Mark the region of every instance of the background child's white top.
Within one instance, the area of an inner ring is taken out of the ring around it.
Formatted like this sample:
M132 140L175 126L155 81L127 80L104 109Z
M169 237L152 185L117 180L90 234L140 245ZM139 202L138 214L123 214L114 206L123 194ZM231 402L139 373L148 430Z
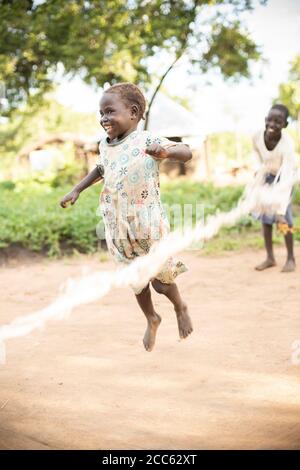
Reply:
M294 147L294 144L291 138L286 132L282 131L282 136L275 148L272 150L268 150L265 144L264 137L264 129L255 134L253 138L253 143L258 171L256 175L257 183L263 185L265 182L265 175L270 174L276 176L275 181L278 182L278 189L282 194L282 203L278 213L281 214L285 214L290 198L293 185L294 185L297 172L297 165Z
M294 171L296 164L295 152L294 148L294 144L290 136L283 131L281 138L276 146L273 150L268 150L265 144L264 135L264 130L255 134L253 138L253 146L259 163L264 165L266 172L272 174L276 176L281 167L283 163L289 167L291 171Z

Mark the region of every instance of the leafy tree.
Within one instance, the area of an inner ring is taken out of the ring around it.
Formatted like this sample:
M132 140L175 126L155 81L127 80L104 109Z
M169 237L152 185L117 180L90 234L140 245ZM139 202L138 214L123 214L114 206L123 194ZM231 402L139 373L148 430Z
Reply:
M5 85L7 102L6 114L19 107L21 102L39 99L51 88L58 66L62 64L65 74L73 75L78 74L88 83L101 86L106 82L129 81L141 84L146 87L153 81L148 72L148 59L161 51L167 50L173 56L172 61L159 78L151 103L165 77L184 53L188 54L193 65L203 72L215 67L226 77L249 76L249 61L258 59L260 55L259 50L242 26L241 16L244 11L252 10L256 2L265 3L264 0L73 0L64 3L59 0L0 0L0 82Z
M280 84L279 88L278 99L274 100L277 102L279 101L287 106L290 112L293 119L297 119L298 123L298 133L300 137L300 55L297 55L291 63L289 74L289 78L288 82Z

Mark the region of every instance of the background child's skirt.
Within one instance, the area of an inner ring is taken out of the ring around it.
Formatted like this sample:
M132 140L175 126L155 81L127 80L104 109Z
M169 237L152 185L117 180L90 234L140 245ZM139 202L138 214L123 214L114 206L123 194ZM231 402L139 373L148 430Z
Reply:
M268 214L259 215L255 214L252 214L253 216L256 220L260 220L263 224L269 225L273 225L276 221L275 219L276 215ZM293 226L293 217L292 213L291 202L290 202L287 207L287 208L286 212L284 216L290 228ZM265 177L265 183L271 185L269 184L273 184L276 177L275 175L268 173ZM280 177L278 180L279 181ZM292 193L291 196L292 198Z

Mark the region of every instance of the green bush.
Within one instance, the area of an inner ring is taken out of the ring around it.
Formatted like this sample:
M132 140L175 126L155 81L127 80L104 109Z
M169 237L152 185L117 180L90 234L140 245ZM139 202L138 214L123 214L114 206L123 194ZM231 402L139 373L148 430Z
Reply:
M67 164L62 168L58 169L55 175L50 182L51 187L56 188L63 187L69 185L75 185L80 179L83 175L83 167L81 163L75 161Z
M0 191L3 190L14 190L16 186L16 184L12 181L0 181Z
M38 190L35 186L16 191L10 192L8 197L6 192L0 190L0 220L1 224L0 239L0 248L15 244L33 251L42 251L51 256L61 255L62 250L71 252L74 248L81 252L88 253L96 250L97 246L96 226L100 218L96 214L99 188L94 187L82 194L76 205L63 209L59 206L59 202L65 193L69 191L72 187L54 189L42 184Z
M58 256L65 252L70 253L74 250L84 253L96 252L98 244L96 227L102 218L97 214L101 185L97 184L82 193L76 204L63 209L59 206L60 199L70 190L72 186L55 187L51 184L40 184L36 181L24 182L17 183L5 182L0 183L0 249L13 245L17 245L33 251L43 252L49 256ZM163 202L171 206L175 204L204 204L204 213L205 217L218 211L229 211L237 202L242 193L243 187L233 187L217 188L210 184L204 184L185 181L163 184L161 190ZM258 247L262 246L260 223L249 216L244 216L233 227L223 228L217 236L210 242L205 244L208 252L232 249L243 246ZM294 212L296 216L296 225L300 225L300 190L296 189L294 197ZM281 236L275 236L275 243L283 241ZM296 233L295 237L300 241L300 233ZM172 229L175 221L170 219ZM196 222L194 213L193 222Z

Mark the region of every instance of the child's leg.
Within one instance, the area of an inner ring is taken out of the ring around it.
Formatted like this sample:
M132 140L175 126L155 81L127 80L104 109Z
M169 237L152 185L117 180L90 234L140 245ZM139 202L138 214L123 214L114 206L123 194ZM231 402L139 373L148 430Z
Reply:
M289 232L285 234L285 242L287 250L287 260L282 270L282 272L290 272L294 271L296 266L295 261L293 247L293 233Z
M140 294L136 294L136 296L138 303L146 317L148 323L146 331L144 337L143 341L145 349L150 352L153 348L155 343L156 333L158 327L161 321L161 317L155 312L151 297L151 293L149 283L143 290Z
M272 225L266 224L262 224L263 228L263 232L265 247L267 253L267 257L265 261L254 268L257 269L255 270L261 271L276 265L276 264L273 251L272 232Z
M163 283L157 279L153 279L152 284L153 287L159 294L163 294L173 303L176 314L180 338L186 338L193 330L192 324L188 312L187 305L183 301L181 297L176 284L175 283L169 284Z

